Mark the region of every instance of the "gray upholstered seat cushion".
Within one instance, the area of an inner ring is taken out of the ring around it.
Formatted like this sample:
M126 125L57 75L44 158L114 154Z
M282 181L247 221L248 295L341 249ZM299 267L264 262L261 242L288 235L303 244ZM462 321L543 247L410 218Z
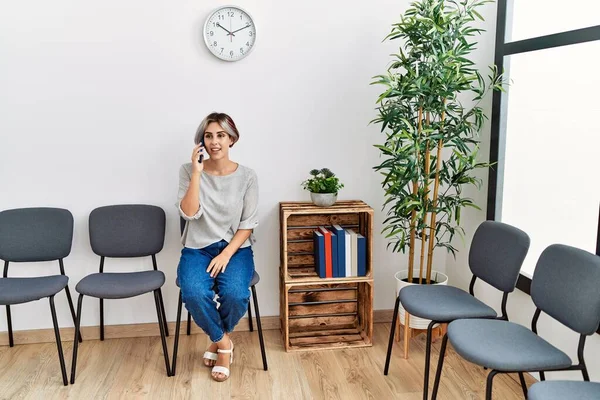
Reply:
M563 400L567 399L572 400L600 400L600 383L595 382L575 381L546 381L542 382L539 382L531 386L528 392L528 400Z
M249 286L251 287L255 285L260 281L260 277L258 273L255 270ZM177 277L176 280L176 284L179 288L179 281Z
M452 286L434 285L415 285L403 288L399 293L400 300L404 308L412 315L419 317L441 322L448 322L463 318L494 318L498 315L493 309L461 289Z
M66 287L68 282L68 277L61 275L27 278L0 278L0 305L8 305L24 303L40 299L54 295Z
M571 359L565 354L525 327L508 321L484 319L466 319L450 322L448 329L448 337L456 352L464 358L478 365L501 371L533 371L557 369L569 367L572 363Z
M153 271L147 271L127 273L96 273L86 276L77 284L76 289L81 294L94 297L106 299L115 299L132 297L159 289L165 283L165 277L162 271Z

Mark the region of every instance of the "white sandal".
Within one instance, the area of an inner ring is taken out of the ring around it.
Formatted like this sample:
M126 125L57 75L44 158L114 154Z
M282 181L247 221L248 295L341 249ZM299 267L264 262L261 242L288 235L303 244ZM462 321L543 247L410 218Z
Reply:
M218 357L218 355L219 354L207 351L206 351L203 356L203 359L206 360L216 361ZM210 367L213 365L209 365L204 362L204 365L208 367Z
M219 382L222 382L228 379L230 375L230 371L229 368L215 365L212 370L211 376L213 377L213 379ZM223 353L230 354L230 367L233 362L233 354L234 346L232 341L230 341L232 347L228 350L217 349L218 354L219 353ZM226 378L218 378L212 375L212 373L220 373L226 376L224 377Z

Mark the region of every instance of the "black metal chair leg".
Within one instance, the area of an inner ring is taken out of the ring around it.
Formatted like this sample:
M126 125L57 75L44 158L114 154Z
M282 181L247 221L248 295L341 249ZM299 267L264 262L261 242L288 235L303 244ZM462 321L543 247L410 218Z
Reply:
M433 390L431 400L435 400L437 397L441 375L443 368L443 364L445 356L446 349L448 338L447 334L445 334L442 341L439 358L436 373Z
M76 316L74 306L70 292L68 285L65 288L66 294L72 317L74 325L76 322ZM82 338L81 332L79 332L79 342L81 343L83 339Z
M9 345L10 347L14 347L13 333L12 328L12 321L10 307L9 305L6 305L7 325L8 325Z
M590 380L589 374L588 372L587 367L584 362L583 365L582 372L583 380L589 382Z
M433 326L436 322L432 320L429 324L427 329L426 346L425 362L424 379L423 400L428 400L428 388L429 380L430 364L431 350L432 332Z
M256 291L255 286L251 286L254 305L259 336L259 341L260 343L263 362L263 367L266 372L268 369L266 354L261 323L258 303Z
M162 323L164 324L165 334L168 338L169 334L168 325L166 317L166 315L163 298L161 289L158 289L159 297L160 304L162 312Z
M525 381L523 372L519 372L519 376L520 382L524 395L525 399L529 398L527 394L528 392L527 386Z
M58 324L54 302L54 296L50 296L49 300L53 323L58 353L61 370L63 381L64 386L68 386L68 381L67 377L65 364L62 346Z
M164 326L162 322L163 320L163 316L161 312L159 293L159 291L155 289L154 293L156 309L157 311L158 323L160 331L163 351L165 361L165 365L168 377L172 376L171 375L169 359L165 335Z
M79 337L80 327L82 308L83 295L81 293L78 298L77 316L75 325L75 335L73 349L72 364L70 381L71 385L75 383L76 369L78 346L79 342L78 341Z
M395 330L398 316L399 306L400 299L398 295L395 304L394 309L391 328L389 339L387 352L385 365L384 370L384 375L387 375L389 370L389 366L393 345Z
M176 372L176 366L178 349L180 330L181 321L182 303L182 295L180 290L179 294L178 307L176 321L175 339L174 340L173 357L172 361L171 372L172 376L175 376Z
M491 400L492 398L492 391L493 379L498 372L499 371L493 370L492 370L488 376L487 378L486 389L486 400Z
M100 340L103 341L104 339L104 306L103 299L101 299L99 300L100 304Z
M75 311L70 291L68 284L65 288L65 290L70 310L72 317L73 322L75 325L76 318ZM59 262L59 266L61 274L61 275L66 276L65 274L64 267L63 259L62 258L58 260ZM80 331L79 333L79 341L81 344L82 340L82 336Z
M191 332L191 315L188 310L187 321L187 330L186 332L187 336L190 336Z
M251 306L251 302L249 300L248 307L248 312L249 328L250 332L253 332L254 330L252 316Z

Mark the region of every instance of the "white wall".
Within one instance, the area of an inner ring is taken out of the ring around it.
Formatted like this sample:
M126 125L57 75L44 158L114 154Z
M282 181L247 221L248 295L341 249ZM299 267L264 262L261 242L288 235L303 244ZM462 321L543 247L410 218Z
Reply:
M487 189L488 177L486 172L480 175L484 181L484 185L480 191L470 189L466 194L475 199L476 203L482 206L483 211L467 210L463 217L464 227L467 233L465 243L458 242L455 246L461 250L455 259L451 256L447 256L446 270L449 276L451 284L467 290L472 276L467 264L468 250L475 230L479 224L485 220L485 212L487 197ZM567 353L573 361L577 363L577 355L578 335L543 313L538 324L538 332L544 338ZM509 297L507 309L510 320L530 328L535 308L530 296L516 289ZM597 356L600 352L600 335L594 335L587 340L585 356L590 375L592 380L600 380L600 361ZM485 283L478 281L475 287L475 295L500 312L502 294L498 291ZM546 374L548 379L567 379L582 380L581 372L555 372ZM495 35L495 7L486 9L484 15L489 35ZM482 144L480 154L487 159L489 155L489 144L490 132L489 124L482 132ZM480 59L488 63L493 63L494 47L490 46L484 46ZM491 97L489 97L484 107L491 110ZM516 89L517 82L513 82L510 90ZM526 228L522 228L532 235Z

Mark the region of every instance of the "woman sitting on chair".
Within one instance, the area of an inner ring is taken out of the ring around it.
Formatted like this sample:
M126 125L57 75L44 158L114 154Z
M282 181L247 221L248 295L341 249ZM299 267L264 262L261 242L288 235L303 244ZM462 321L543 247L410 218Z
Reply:
M190 162L181 166L180 171L178 202L180 215L187 221L182 237L183 247L177 273L183 301L196 323L209 337L212 342L204 354L204 364L212 368L212 378L221 382L229 378L234 346L229 335L247 310L250 296L249 286L255 269L251 246L254 242L253 230L258 224L257 214L258 206L258 185L256 173L251 169L229 160L229 150L239 139L239 133L234 122L226 113L212 113L201 122L195 136L195 144ZM204 149L210 158L203 160ZM214 295L218 295L218 306Z

